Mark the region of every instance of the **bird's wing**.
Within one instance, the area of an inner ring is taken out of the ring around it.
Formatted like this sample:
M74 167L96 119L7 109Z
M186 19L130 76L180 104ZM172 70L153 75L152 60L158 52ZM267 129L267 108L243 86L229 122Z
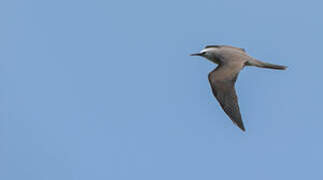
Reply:
M238 99L235 91L235 87L234 86L238 75L240 71L243 67L244 65L240 62L241 63L237 62L236 63L226 64L220 64L216 69L209 73L209 74L208 78L214 95L220 104L222 108L225 112L230 118L241 130L245 131L240 112L238 103Z

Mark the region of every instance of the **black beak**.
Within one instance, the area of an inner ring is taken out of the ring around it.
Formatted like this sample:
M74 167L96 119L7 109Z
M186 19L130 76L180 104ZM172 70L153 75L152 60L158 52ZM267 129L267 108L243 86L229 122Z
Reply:
M204 54L202 53L195 53L193 54L189 55L191 56L202 56Z

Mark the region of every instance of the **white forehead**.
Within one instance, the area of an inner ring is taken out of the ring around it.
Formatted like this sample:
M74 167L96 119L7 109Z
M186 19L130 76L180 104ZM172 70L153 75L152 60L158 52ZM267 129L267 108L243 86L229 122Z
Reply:
M208 48L201 50L200 53L209 52L216 51L216 48Z

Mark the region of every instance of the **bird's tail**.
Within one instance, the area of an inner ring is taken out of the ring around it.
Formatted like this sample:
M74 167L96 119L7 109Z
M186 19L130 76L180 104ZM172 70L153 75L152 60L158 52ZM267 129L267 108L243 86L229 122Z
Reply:
M250 60L246 63L246 65L259 67L263 68L267 68L280 70L284 70L288 67L287 66L279 65L277 65L269 63L264 62L254 59Z

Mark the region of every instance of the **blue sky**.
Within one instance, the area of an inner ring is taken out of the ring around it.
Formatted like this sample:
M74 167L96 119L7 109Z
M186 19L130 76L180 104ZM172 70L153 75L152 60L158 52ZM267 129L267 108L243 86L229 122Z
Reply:
M145 1L61 0L51 1L29 0L0 1L0 60L0 179L9 180L80 180L97 179L130 180L227 179L261 179L265 180L280 179L323 179L323 137L322 92L323 40L322 1L258 1L254 0L236 1L221 0L213 1ZM236 86L244 122L247 131L243 134L229 119L212 96L206 75L216 66L205 60L187 55L198 51L208 44L226 44L245 48L250 55L265 61L289 66L288 71L277 71L248 67L240 73Z

